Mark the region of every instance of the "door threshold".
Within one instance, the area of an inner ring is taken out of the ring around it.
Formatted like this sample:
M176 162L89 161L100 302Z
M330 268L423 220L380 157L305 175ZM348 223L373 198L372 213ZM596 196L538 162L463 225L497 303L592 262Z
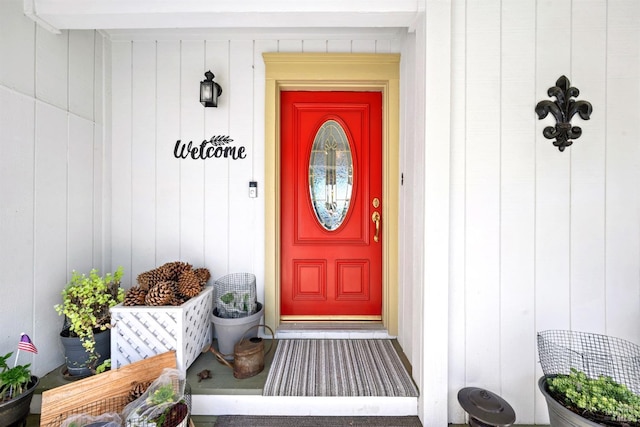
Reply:
M379 322L310 322L284 322L280 324L276 332L276 338L281 339L392 339L397 337L389 334L387 329Z

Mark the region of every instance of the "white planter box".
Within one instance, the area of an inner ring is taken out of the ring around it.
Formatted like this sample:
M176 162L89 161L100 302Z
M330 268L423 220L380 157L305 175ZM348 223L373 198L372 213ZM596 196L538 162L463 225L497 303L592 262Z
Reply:
M112 370L134 362L172 350L176 350L177 368L185 371L211 343L212 337L210 318L213 308L213 286L206 286L204 290L196 297L189 300L180 306L162 306L158 307L144 306L124 306L120 304L110 309L113 326L111 334L111 358Z

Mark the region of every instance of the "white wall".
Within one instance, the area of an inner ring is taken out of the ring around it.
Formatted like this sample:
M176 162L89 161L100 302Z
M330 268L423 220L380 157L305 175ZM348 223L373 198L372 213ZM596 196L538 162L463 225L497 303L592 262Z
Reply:
M453 1L451 185L451 239L449 391L450 421L463 422L463 414L455 395L464 386L481 386L502 395L515 409L520 423L547 422L546 405L535 384L541 374L536 353L536 332L548 329L569 329L614 335L640 343L640 121L640 3L634 0L572 0L465 1ZM548 99L547 90L564 73L580 91L579 98L593 103L592 119L584 122L577 115L573 122L583 128L583 135L561 154L541 133L553 120L538 121L533 109L538 101Z
M231 31L178 35L174 31L117 33L110 44L93 32L46 33L22 16L20 0L0 1L0 183L0 290L0 322L16 329L2 328L0 351L14 350L20 331L30 332L41 353L34 358L37 374L61 363L57 337L60 321L52 308L71 269L124 266L131 284L138 273L176 258L209 268L215 277L234 271L255 271L262 293L263 243L262 198L248 199L248 180L263 182L263 51L402 52L402 161L405 185L402 189L401 340L411 358L420 386L423 421L439 425L443 405L448 405L448 422L465 421L455 395L462 386L483 386L503 396L515 408L519 423L547 422L546 405L535 387L539 372L535 340L537 330L564 328L604 333L640 342L640 144L640 4L633 0L475 0L426 1L426 12L416 22L416 34L403 39L384 30L272 32L268 36ZM590 122L573 121L583 127L584 135L562 153L540 134L552 119L536 120L534 108L561 74L565 74L595 108ZM247 160L176 160L172 154L176 139L200 141L213 135L229 135L248 150ZM210 67L224 90L218 109L204 109L197 101L198 83ZM439 56L438 37L451 41L450 54ZM443 278L441 260L449 267L449 276ZM452 67L444 78L442 60Z
M140 273L170 261L179 260L208 268L214 279L233 272L250 272L256 274L259 301L264 299L264 75L263 52L397 52L398 31L354 31L347 34L332 35L294 32L236 33L230 40L228 31L210 31L200 35L139 32L116 32L112 39L113 59L112 216L112 264L123 265L132 285ZM229 135L234 141L229 145L245 147L247 155L242 161L220 158L198 159L177 159L174 155L176 140L199 142L215 135ZM199 83L210 68L223 90L217 108L205 108L198 102ZM258 181L258 198L248 198L250 180Z
M63 322L52 307L61 300L60 294L73 269L87 273L92 267L102 269L102 131L102 37L93 31L67 31L54 35L38 27L22 15L22 0L2 0L0 4L0 202L0 322L0 353L16 352L21 331L29 334L39 351L38 355L20 354L20 363L31 363L35 375L41 375L62 364L63 359L58 336Z

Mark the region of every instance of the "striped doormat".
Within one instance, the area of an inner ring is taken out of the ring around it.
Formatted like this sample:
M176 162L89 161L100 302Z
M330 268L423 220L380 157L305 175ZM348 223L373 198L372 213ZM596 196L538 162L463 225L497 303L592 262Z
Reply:
M367 396L416 397L418 393L417 389L402 363L390 339L356 339L350 340L316 339L279 340L273 362L270 369L263 392L264 396Z

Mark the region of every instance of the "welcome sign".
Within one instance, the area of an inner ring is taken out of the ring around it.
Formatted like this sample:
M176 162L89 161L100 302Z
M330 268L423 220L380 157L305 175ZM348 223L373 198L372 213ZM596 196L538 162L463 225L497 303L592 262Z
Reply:
M190 158L195 160L199 159L204 160L210 158L227 158L235 160L245 159L247 156L245 146L236 146L231 144L234 140L226 135L214 135L208 140L204 140L199 144L194 144L192 140L187 143L177 140L174 149L174 157L180 159L185 159Z

